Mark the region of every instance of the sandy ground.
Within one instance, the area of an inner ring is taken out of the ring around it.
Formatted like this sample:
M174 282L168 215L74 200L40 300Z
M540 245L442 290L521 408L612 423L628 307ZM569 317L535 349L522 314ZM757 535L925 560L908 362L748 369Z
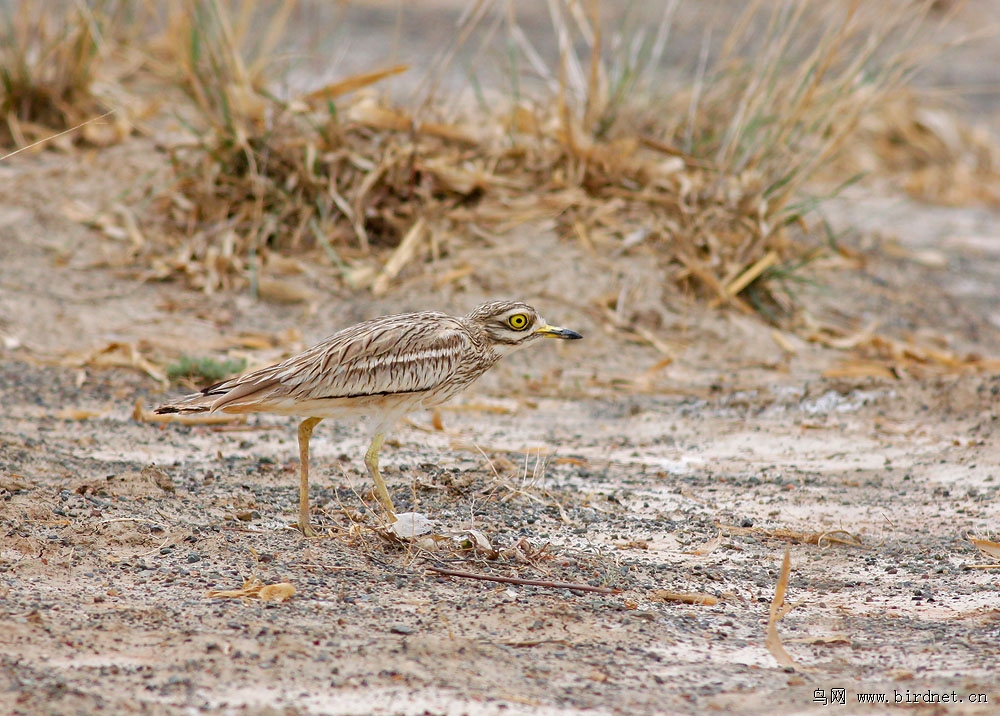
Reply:
M506 243L449 257L441 272L465 262L476 268L468 278L437 290L433 275L409 275L399 290L378 301L341 289L322 266L300 276L316 298L303 306L256 302L239 293L204 297L171 284L138 281L114 262L122 246L65 217L67 202L113 198L163 164L151 143L138 139L102 152L15 158L0 166L0 712L16 714L297 714L856 713L997 714L1000 575L966 538L997 539L1000 448L996 439L1000 376L904 361L898 378L823 377L856 355L807 342L735 312L712 311L666 291L643 248L603 264L543 231L524 230ZM182 392L133 367L95 367L99 350L121 343L160 366L182 355L246 356L252 366L276 359L354 321L387 312L432 307L461 313L491 295L522 298L587 338L513 356L443 412L444 432L422 413L398 429L383 453L384 473L399 507L429 514L441 539L434 549L383 539L362 461L366 426L324 422L314 437L312 495L318 540L292 530L298 492L294 421L264 415L230 426L167 426L133 419L136 400L148 407ZM844 241L863 261L815 266L797 296L810 313L958 354L1000 358L1000 211L983 207L935 208L915 204L886 187L865 187L827 206L838 227L857 227ZM789 611L777 627L795 667L781 667L765 646L766 625L786 545L790 547ZM208 589L237 590L250 576L296 589L288 602L207 598ZM623 296L618 308L662 339L660 349L617 332L596 306L608 295ZM442 576L433 567L615 590L607 593ZM712 605L670 602L664 591L712 595ZM858 704L863 694L885 695L884 705ZM477 536L495 550L472 550Z

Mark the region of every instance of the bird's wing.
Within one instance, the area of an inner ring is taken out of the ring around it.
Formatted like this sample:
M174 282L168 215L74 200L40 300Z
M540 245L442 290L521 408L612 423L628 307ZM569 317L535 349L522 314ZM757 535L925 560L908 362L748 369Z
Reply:
M212 410L256 406L260 409L273 402L304 401L421 392L434 389L452 377L456 365L475 347L469 334L458 320L445 314L429 313L379 318L340 331L319 344L283 362L207 388L204 396L218 396L212 405Z

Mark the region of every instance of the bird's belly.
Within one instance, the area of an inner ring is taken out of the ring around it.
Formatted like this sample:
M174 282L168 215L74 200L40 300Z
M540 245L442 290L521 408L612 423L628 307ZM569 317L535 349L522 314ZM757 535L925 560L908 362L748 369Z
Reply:
M388 414L403 414L420 406L421 393L405 394L374 395L296 400L291 398L272 401L265 405L254 406L254 412L264 412L305 418L310 417L340 419ZM238 406L233 406L240 412Z

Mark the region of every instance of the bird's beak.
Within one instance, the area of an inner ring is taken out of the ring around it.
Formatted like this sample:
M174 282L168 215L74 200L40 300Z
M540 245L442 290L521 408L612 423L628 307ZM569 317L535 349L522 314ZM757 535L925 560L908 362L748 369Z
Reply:
M583 339L582 335L572 330L564 328L552 326L546 324L539 328L535 333L548 337L552 337L562 339Z

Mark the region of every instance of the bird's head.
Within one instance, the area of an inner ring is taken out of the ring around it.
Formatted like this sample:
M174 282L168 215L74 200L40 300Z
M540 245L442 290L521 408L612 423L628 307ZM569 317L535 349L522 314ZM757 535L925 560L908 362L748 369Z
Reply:
M581 335L575 331L549 325L540 317L535 309L525 303L513 301L496 301L480 305L466 316L466 320L483 331L496 351L502 354L506 354L526 345L538 338L545 337L564 339L581 339Z

